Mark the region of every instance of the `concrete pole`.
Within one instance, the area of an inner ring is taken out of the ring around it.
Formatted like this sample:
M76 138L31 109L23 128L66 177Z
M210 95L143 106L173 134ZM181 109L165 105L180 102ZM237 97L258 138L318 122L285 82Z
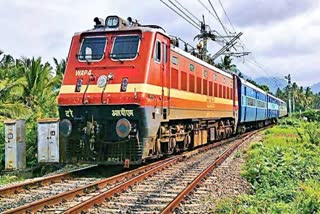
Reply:
M289 107L288 105L289 109L288 107L289 116L291 116L292 112L292 106L291 102L292 104L291 91L291 76L289 73L288 76L284 76L286 77L284 78L288 80L288 103Z

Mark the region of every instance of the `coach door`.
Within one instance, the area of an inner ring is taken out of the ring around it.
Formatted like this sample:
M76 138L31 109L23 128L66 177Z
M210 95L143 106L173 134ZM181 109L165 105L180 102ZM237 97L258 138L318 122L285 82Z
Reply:
M158 54L161 55L160 66L160 71L161 91L161 112L163 116L163 119L167 119L169 114L170 114L170 66L170 39L158 33L157 38L157 46Z

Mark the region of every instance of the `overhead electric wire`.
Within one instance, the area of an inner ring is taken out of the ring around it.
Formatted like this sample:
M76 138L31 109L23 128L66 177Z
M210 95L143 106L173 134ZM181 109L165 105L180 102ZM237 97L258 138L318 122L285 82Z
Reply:
M173 8L168 4L162 0L160 0L161 2L174 12L181 17L190 24L196 28L196 29L201 30L200 26L197 25L193 23L189 20L187 19L179 13Z
M201 21L200 23L198 23L192 19L189 15L185 14L187 13L185 12L174 3L170 0L167 0L175 7L182 13L187 17L188 17L190 21L191 21L196 25L200 24L198 25L200 25Z
M255 61L257 60L252 60L252 61L247 59L246 61L254 66L255 66L265 73L267 76L268 77L269 77L274 80L275 83L278 88L281 88L279 82L278 84L278 80L274 77L270 76L270 75L265 69L262 65L258 65L260 64Z
M173 0L177 3L187 12L195 19L199 22L201 23L201 20L199 19L186 8L177 0Z
M221 1L222 0L218 0L221 7L224 13L228 20L228 21L230 24L234 32L236 32L236 31L232 23L231 22L231 21L228 15L227 14L227 13Z
M212 15L212 17L216 19L217 21L217 17L207 8L207 6L200 0L197 1L206 9L208 13Z
M208 0L209 3L217 18L219 22L226 34L226 35L230 35L228 33L228 31L224 25L219 17L219 15L217 13L210 0Z

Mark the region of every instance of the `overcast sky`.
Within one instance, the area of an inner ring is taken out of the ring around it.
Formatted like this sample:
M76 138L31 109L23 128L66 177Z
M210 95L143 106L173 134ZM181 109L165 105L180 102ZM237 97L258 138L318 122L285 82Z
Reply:
M65 58L68 54L71 38L75 32L93 28L93 18L97 16L104 18L109 15L119 15L126 19L129 15L145 24L156 24L161 26L171 35L175 35L193 44L193 37L198 33L196 29L165 6L158 0L30 0L0 0L0 49L16 57L26 56L24 57L40 56L47 61L52 61L52 57ZM320 7L319 0L279 0L275 1L265 0L221 0L234 27L237 32L243 32L241 39L247 50L253 53L247 57L233 60L241 71L252 77L267 76L283 77L291 72L292 79L300 85L306 86L320 81ZM207 21L210 25L212 30L217 30L220 34L224 32L218 21L196 0L178 0L200 19L203 13ZM233 29L223 11L218 0L211 0L223 22L232 33ZM216 43L210 44L213 54L219 47ZM207 0L200 0L210 9L209 5Z

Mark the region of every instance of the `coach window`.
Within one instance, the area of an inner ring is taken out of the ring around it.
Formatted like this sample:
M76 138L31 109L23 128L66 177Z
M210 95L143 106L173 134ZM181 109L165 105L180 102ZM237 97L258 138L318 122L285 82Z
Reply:
M256 106L256 100L252 98L248 97L247 98L247 106L252 106L252 107Z
M154 60L157 62L161 62L161 43L160 41L156 41L154 53Z
M190 68L189 66L191 72L194 72L195 68L193 64L190 64Z
M218 78L217 74L214 74L214 79L216 82Z
M207 78L208 77L208 73L205 69L203 72L203 78Z
M178 65L178 58L176 56L172 56L172 59L171 57L172 62L174 65Z

